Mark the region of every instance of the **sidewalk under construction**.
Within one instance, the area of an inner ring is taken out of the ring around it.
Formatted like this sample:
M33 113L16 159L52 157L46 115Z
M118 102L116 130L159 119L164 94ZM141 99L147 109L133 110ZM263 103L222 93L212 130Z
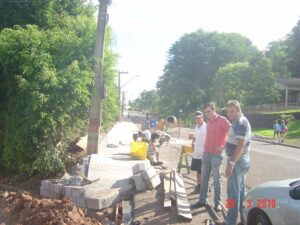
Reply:
M136 193L134 187L130 181L132 174L132 167L140 160L134 160L130 158L130 144L132 141L132 134L139 129L130 121L116 124L102 141L99 146L99 153L91 157L88 174L89 179L101 178L98 182L92 185L93 189L97 189L97 195L105 195L108 193L118 193L106 197L111 198L113 195L114 200L110 199L106 202L113 202L113 204L125 197L132 197L133 201L133 222L136 224L185 224L204 224L205 220L212 219L222 218L223 213L216 214L211 207L196 209L192 210L192 221L185 220L177 215L176 207L172 206L169 210L164 209L164 190L163 185L159 185L156 189ZM162 146L160 150L160 158L164 163L164 167L157 167L159 173L165 173L177 167L180 156L182 145L189 144L190 140L187 139L188 135L182 134L183 139L174 138L168 143ZM190 205L194 203L198 200L199 194L194 192L194 188L196 184L194 173L188 174L186 169L181 170ZM210 193L208 198L212 197L212 193Z
M215 219L222 218L224 214L216 214L210 206L198 209L190 210L190 206L198 200L199 194L194 192L196 182L194 173L188 173L186 168L181 169L182 178L183 182L181 186L186 194L185 200L189 208L190 216L188 219L184 216L180 216L178 212L178 198L173 198L172 206L164 209L164 200L165 190L163 177L172 171L176 171L180 156L182 145L189 145L191 141L187 139L188 135L183 134L181 139L177 138L172 138L169 143L165 143L159 150L160 154L160 159L164 164L155 168L149 178L154 174L160 175L160 179L152 187L143 189L145 191L137 191L138 187L133 178L134 173L133 166L145 160L135 160L130 157L130 144L132 141L132 134L139 130L133 122L127 121L117 123L99 143L99 150L98 154L91 154L87 169L87 179L94 182L81 186L64 186L61 184L50 184L45 181L42 185L46 186L48 192L55 190L59 187L49 187L57 185L63 186L62 194L69 197L73 201L80 207L99 212L107 208L113 208L117 209L119 224L131 224L200 224L204 224L209 219ZM213 195L209 192L209 199ZM127 202L122 205L123 199ZM124 217L126 216L132 217L129 219ZM179 181L176 179L175 184Z

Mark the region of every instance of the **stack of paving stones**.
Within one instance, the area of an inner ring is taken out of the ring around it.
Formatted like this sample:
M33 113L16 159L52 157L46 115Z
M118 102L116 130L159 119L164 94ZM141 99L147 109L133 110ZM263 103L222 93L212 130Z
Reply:
M106 192L102 190L98 190L96 186L100 183L94 182L93 184L81 186L85 183L79 181L77 177L72 176L64 179L56 179L42 180L40 190L40 194L45 197L53 199L60 199L65 196L75 203L79 208L89 209L100 210L104 208L110 207L119 196L119 190L113 189L107 190Z
M40 190L40 194L43 196L48 197L54 199L61 199L64 194L64 187L66 184L66 180L58 179L53 179L51 180L42 180Z
M137 191L144 191L147 189L148 189L150 190L155 188L162 183L160 177L155 168L150 165L150 161L149 160L145 160L145 162L137 163L132 169L133 174L132 179L134 181L135 187Z
M42 180L40 189L40 193L42 196L54 199L60 199L65 196L69 198L72 201L79 207L84 208L86 208L86 205L85 190L84 186L72 186L75 185L80 185L80 181L77 180L79 179L73 179L75 178L71 177L68 179L56 179Z

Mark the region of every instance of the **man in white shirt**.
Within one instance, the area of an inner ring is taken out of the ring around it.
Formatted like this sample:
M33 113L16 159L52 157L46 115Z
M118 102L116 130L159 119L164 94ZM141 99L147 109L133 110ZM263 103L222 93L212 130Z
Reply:
M195 192L199 192L200 188L201 177L202 155L203 157L204 146L206 135L206 123L205 123L203 118L203 114L201 111L197 111L195 115L197 126L196 124L194 138L192 144L193 151L192 156L191 170L197 172L197 185L195 189Z

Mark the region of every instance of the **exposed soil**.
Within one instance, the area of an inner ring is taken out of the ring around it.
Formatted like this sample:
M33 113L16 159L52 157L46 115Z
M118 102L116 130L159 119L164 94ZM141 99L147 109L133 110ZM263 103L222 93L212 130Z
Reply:
M25 225L39 225L43 224L48 225L75 225L79 224L94 225L101 225L101 223L96 220L86 216L86 212L80 208L76 207L67 197L62 200L54 200L45 198L41 199L34 198L27 192L20 192L18 193L14 192L0 191L0 224Z

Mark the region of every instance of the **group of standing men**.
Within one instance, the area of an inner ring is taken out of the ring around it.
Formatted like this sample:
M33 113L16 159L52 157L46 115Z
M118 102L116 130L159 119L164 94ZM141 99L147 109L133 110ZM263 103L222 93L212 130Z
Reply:
M228 214L224 221L216 223L222 225L236 225L239 211L241 212L241 208L245 195L245 176L250 167L249 149L251 134L251 127L249 121L242 113L240 103L235 100L231 100L226 104L227 115L230 121L217 113L216 106L212 101L204 106L204 111L207 123L204 122L204 117L202 111L197 111L195 116L197 123L194 138L192 145L193 149L192 162L191 169L197 171L197 179L198 185L195 189L200 191L199 201L191 207L195 208L207 206L207 194L209 186L209 179L212 173L213 178L214 194L214 207L216 211L221 211L221 193L222 187L221 168L226 151L227 157L227 161L225 173L227 177L227 200L231 203L228 208ZM241 215L241 222L243 222L242 213Z

